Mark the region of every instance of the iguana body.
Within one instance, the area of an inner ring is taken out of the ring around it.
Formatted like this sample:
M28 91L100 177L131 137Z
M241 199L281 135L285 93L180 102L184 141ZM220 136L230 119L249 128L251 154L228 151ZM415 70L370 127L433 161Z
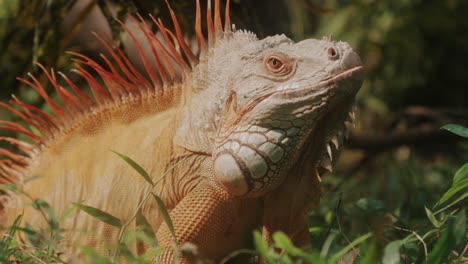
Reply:
M38 145L34 146L12 139L4 139L24 150L26 156L11 153L7 155L12 161L2 163L3 183L16 182L30 197L4 192L3 216L7 225L24 210L24 220L36 227L46 227L45 218L27 204L32 199L42 199L48 202L59 216L75 201L100 209L125 221L131 218L143 196L151 187L146 180L110 150L129 156L148 172L154 182L180 160L185 159L156 185L153 192L161 197L170 212L179 244L194 243L203 257L218 261L234 250L249 247L253 229L261 229L265 240L270 241L272 232L283 230L300 246L308 243L307 225L304 216L307 209L320 199L319 168L330 168L340 151L345 121L362 79L360 59L346 43L323 40L307 40L295 44L283 35L259 40L251 32L231 31L227 9L224 30L220 21L219 1L215 2L214 19L208 14L208 44L201 33L200 12L197 12L196 30L201 52L199 58L195 57L183 39L175 18L175 33L166 34L164 46L146 27L145 23L140 24L153 53L152 59L141 53L147 73L138 73L119 50L108 49L114 62L107 61L107 68L77 53L80 61L94 69L106 84L102 86L82 67L77 72L87 80L94 94L95 102L69 83L77 96L63 89L49 73L49 79L64 102L64 108L54 103L35 79L23 81L36 88L54 110L54 118L16 101L23 110L23 119L43 132L44 137L37 136L14 124L7 123L5 128L29 135ZM70 255L76 254L76 248L69 245L77 242L97 248L116 242L119 230L80 211L72 218L67 218L61 227L85 232L68 232L65 241ZM140 210L155 231L161 247L169 247L172 239L154 199L148 199ZM161 256L162 263L168 263L174 252L168 251ZM162 32L169 32L160 22L155 21ZM135 244L138 254L148 249ZM182 262L191 262L187 256L182 256ZM38 175L37 179L26 181L30 177Z

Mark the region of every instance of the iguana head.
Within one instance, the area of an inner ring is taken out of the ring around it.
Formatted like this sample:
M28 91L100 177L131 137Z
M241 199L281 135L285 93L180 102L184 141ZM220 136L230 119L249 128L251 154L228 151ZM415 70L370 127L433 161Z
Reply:
M288 172L295 166L303 166L297 161L311 149L318 153L307 162L315 162L317 167L324 157L328 157L328 164L339 151L340 145L338 137L344 128L344 123L363 78L360 58L347 43L328 40L308 39L295 43L284 35L279 35L259 40L251 33L243 31L237 31L217 45L205 59L200 62L197 79L203 80L203 84L194 85L203 88L198 99L201 112L197 113L198 122L205 124L200 129L213 132L206 141L211 143L214 175L218 183L230 194L238 196L258 196L274 189L288 177ZM337 142L332 150L329 141Z

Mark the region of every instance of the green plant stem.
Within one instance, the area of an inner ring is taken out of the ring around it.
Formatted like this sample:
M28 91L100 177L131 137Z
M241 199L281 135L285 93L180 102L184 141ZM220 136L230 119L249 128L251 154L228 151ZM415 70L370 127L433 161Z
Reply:
M425 257L427 258L428 254L428 251L427 246L423 238L415 231L399 227L391 225L386 225L399 230L411 233L411 234L419 240L423 246L424 250Z

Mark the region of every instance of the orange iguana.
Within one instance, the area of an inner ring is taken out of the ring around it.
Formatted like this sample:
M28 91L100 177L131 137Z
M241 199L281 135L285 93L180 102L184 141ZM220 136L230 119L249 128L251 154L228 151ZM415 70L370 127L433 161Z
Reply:
M24 221L35 227L44 227L48 224L37 211L26 205L33 199L43 199L60 215L75 201L100 209L125 221L129 219L151 186L135 171L110 150L128 155L148 172L154 181L178 161L186 159L154 186L154 193L160 196L170 212L179 244L189 242L195 245L202 256L217 261L236 249L249 247L253 229L260 229L268 243L273 232L282 230L298 245L307 245L309 238L304 214L320 197L320 175L330 169L340 150L355 95L361 85L363 77L360 58L346 42L309 39L295 43L282 34L259 40L252 32L234 29L229 20L229 0L226 5L225 22L222 27L219 0L215 0L214 13L208 0L207 21L207 41L202 32L200 6L198 0L195 27L200 54L195 54L184 39L175 15L170 9L175 30L170 32L160 20L153 19L160 32L157 37L142 18L137 24L146 39L137 41L132 31L126 29L141 57L146 72L139 72L110 38L95 34L110 54L102 65L83 55L75 53L78 64L75 72L86 80L93 94L93 98L86 95L66 76L59 72L60 78L40 65L63 103L54 102L37 79L31 75L29 80L18 78L33 88L43 97L54 113L48 114L13 97L11 104L0 103L40 133L34 132L16 123L1 120L1 128L25 134L34 144L7 137L0 138L19 148L18 154L2 148L0 153L7 157L0 161L1 184L16 183L29 197L1 190L1 223L5 228L24 210ZM78 210L75 217L67 218L62 225L68 232L65 239L69 254L75 254L74 242L98 248L107 243L116 243L119 229ZM163 220L156 201L148 199L140 211L151 224L162 247L170 247L172 240L170 231ZM175 252L167 251L160 256L160 263L169 263ZM142 43L150 47L151 56L146 56L142 50ZM187 256L182 256L182 263L191 263ZM142 253L147 249L136 246L135 251ZM37 174L37 179L26 181Z

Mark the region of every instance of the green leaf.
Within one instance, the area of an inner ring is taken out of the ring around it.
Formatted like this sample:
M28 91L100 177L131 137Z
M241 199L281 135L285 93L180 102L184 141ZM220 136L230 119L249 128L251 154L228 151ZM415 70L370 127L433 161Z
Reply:
M33 176L28 178L24 180L24 183L26 183L37 179L42 177L43 176L35 175L37 176Z
M91 263L108 264L112 264L112 261L108 258L101 255L96 251L93 249L84 245L78 245L78 246Z
M304 260L308 263L318 263L319 259L315 256L308 254L293 244L287 235L282 232L276 232L273 234L273 238L276 247L286 250L284 251L292 256L299 257Z
M458 245L463 242L467 233L466 225L467 225L466 209L463 209L455 218L453 227L456 244Z
M124 243L120 243L116 246L118 247L118 252L120 252L120 254L124 256L127 261L127 263L135 263L135 262L137 258L133 251L129 248L129 246Z
M376 211L385 209L385 206L383 202L382 201L369 198L362 198L356 202L356 206L361 209L367 211Z
M273 235L273 239L276 247L283 249L289 254L295 256L300 256L304 255L299 248L295 247L287 235L282 232L275 232Z
M35 230L31 229L30 225L29 228L16 227L15 229L18 231L24 232L25 234L30 235L34 235L38 233Z
M22 230L26 235L27 240L32 244L36 244L34 243L33 242L37 234L37 231L33 229L33 228L30 224L26 222L24 230ZM27 230L29 231L26 231Z
M338 234L335 232L331 232L327 237L324 243L323 243L321 251L320 256L324 258L327 257L328 254L333 241L335 240Z
M462 179L452 185L452 186L442 197L436 204L437 205L441 204L449 199L454 195L460 191L468 187L468 179Z
M49 224L52 229L56 229L59 227L59 223L56 217L54 212L51 208L49 204L45 201L40 199L34 200L33 207L37 209L43 208L45 212L49 215L50 219Z
M435 217L434 213L432 213L432 211L426 207L424 207L425 209L426 214L431 223L437 228L439 228L441 226L441 222Z
M14 184L2 184L1 186L0 184L0 189L8 190L12 191L16 191L17 190L17 186Z
M171 219L167 209L160 197L152 193L153 196L157 202L159 208L164 220L170 231L176 244L177 244L177 238L176 236L174 227Z
M155 248L157 249L149 250L148 250L144 253L140 255L139 254L139 259L141 259L142 260L136 263L139 263L144 264L148 263L148 260L151 259L158 259L158 257L157 256L162 254L163 253L169 249L166 248Z
M3 237L1 241L2 242L0 245L0 254L6 251L4 251L7 246L8 248L8 243L11 241L15 234L22 219L23 215L18 215L18 216L5 234L3 234Z
M453 182L452 185L456 183L457 183L463 179L468 178L468 163L466 163L459 169L458 169L453 178Z
M357 245L368 239L372 236L372 233L368 233L366 234L361 236L357 238L350 243L349 244L334 255L331 257L330 261L331 263L335 263L349 251Z
M296 251L297 248L295 247L287 235L286 235L282 232L275 232L273 235L273 239L275 243L276 246L287 251L289 253Z
M468 197L468 192L464 192L462 195L450 203L449 205L445 206L437 211L433 213L435 214L434 215L446 210L447 209L451 207L461 201ZM434 206L435 207L438 205Z
M112 150L112 152L114 152L116 154L126 162L140 174L146 181L152 185L155 185L149 176L149 175L144 169L133 160L127 156L124 155Z
M382 264L400 264L400 254L399 250L402 243L401 244L402 240L397 240L391 242L385 247L382 262Z
M455 124L449 124L444 126L440 128L443 129L450 131L450 132L465 138L468 138L468 128L466 128L462 126Z
M59 218L59 222L62 222L68 217L75 211L77 207L76 206L72 204L72 206L63 212L63 213Z
M310 227L308 231L309 231L310 234L318 234L322 232L324 232L324 228L320 227L316 226L318 227Z
M140 229L149 241L154 248L158 247L158 243L157 240L156 235L153 229L145 217L141 212L138 212L136 216L137 225L138 225Z
M359 262L361 264L371 264L380 263L380 252L378 244L380 243L376 237L374 237L374 238L370 240L365 242L360 246L360 250L359 255L360 253Z
M267 244L263 241L261 233L257 230L255 230L253 234L255 247L260 256L266 263L271 264L273 263L273 261L270 257L268 253L268 248Z
M450 221L446 229L442 231L442 235L440 237L437 241L433 249L429 254L426 261L426 264L437 264L444 263L447 259L450 253L455 246L455 239L453 229L453 221Z
M78 203L72 203L73 205L82 210L88 214L100 220L101 221L116 227L122 227L122 224L121 220L116 217L109 214L99 209L85 205Z

